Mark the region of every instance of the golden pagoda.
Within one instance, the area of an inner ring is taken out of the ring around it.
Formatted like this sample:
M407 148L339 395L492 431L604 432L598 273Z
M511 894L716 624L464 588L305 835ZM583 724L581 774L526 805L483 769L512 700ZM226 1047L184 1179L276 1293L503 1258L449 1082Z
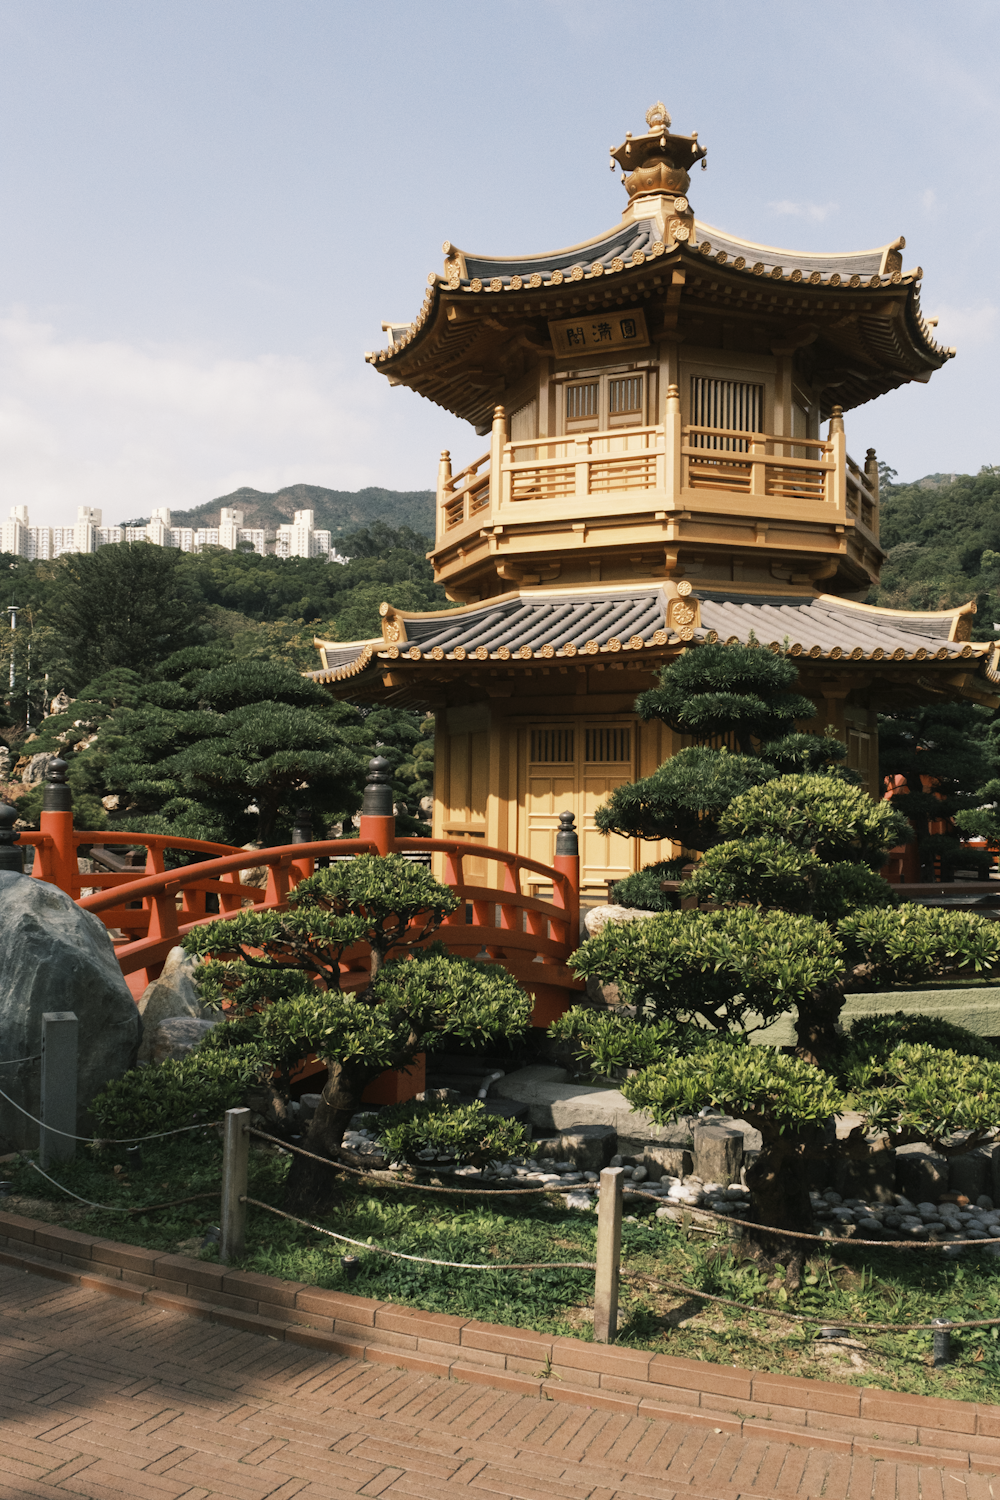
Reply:
M633 703L667 661L704 641L755 641L799 660L801 690L817 704L816 731L832 726L848 745L848 760L878 796L876 710L941 695L997 706L999 644L970 642L973 603L941 612L896 612L862 603L881 567L878 470L873 449L859 465L847 453L843 413L911 381L926 382L956 351L938 346L920 310L921 269L903 266L904 239L862 252L811 254L756 244L698 221L689 201L690 171L706 154L696 135L674 135L662 103L646 114L647 132L611 149L628 197L619 225L591 239L547 255L487 257L444 244L444 270L433 275L415 321L387 326L388 347L365 358L394 385L407 385L489 435L489 451L457 474L440 455L433 572L458 607L416 614L383 604L381 636L352 644L316 640L323 667L313 675L340 697L433 709L437 718L433 835L467 837L551 863L560 811L572 810L579 825L583 891L603 894L606 882L676 850L599 833L592 814L615 786L647 775L686 742L659 723L641 723Z

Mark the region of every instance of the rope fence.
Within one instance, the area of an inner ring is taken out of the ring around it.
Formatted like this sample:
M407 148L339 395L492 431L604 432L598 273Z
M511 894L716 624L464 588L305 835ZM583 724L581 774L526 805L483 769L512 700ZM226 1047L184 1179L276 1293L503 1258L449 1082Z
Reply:
M588 1261L528 1263L470 1263L454 1262L398 1252L368 1241L362 1241L345 1236L308 1221L296 1217L261 1201L242 1195L241 1202L264 1210L288 1221L316 1231L338 1241L381 1255L410 1262L416 1262L446 1268L495 1271L500 1270L517 1270L530 1271L552 1269L576 1269L597 1270L596 1262Z
M65 1194L91 1207L107 1212L131 1214L147 1213L207 1198L215 1199L218 1195L217 1189L199 1193L175 1200L158 1204L127 1207L103 1205L87 1199L73 1192L41 1169L37 1164L29 1160L26 1164Z
M120 1144L124 1145L140 1143L149 1140L165 1138L194 1130L219 1128L223 1121L202 1122L174 1129L131 1138L111 1137L85 1137L59 1129L34 1116L0 1089L0 1097L10 1104L23 1115L48 1133L83 1143L99 1145Z
M675 1203L625 1183L623 1191L630 1198L638 1197L675 1210L681 1214L696 1214L709 1217L721 1223L750 1229L759 1234L810 1242L825 1246L836 1245L914 1250L940 1250L946 1245L960 1247L1000 1244L1000 1237L941 1241L908 1241L874 1240L813 1234L763 1225L757 1222L718 1213L710 1209ZM296 1154L354 1176L365 1178L372 1184L402 1190L461 1196L510 1197L556 1194L574 1194L590 1188L591 1184L552 1185L533 1188L483 1188L474 1186L455 1188L418 1183L408 1179L375 1178L370 1171L353 1167L344 1162L323 1157L253 1127L247 1127L249 1134L269 1142L285 1151Z
M964 1321L939 1320L931 1323L893 1324L851 1320L838 1317L795 1313L790 1311L760 1307L699 1290L671 1281L653 1281L646 1279L654 1291L662 1288L709 1302L737 1308L743 1311L751 1310L765 1316L785 1318L797 1322L866 1330L870 1332L889 1332L938 1331L945 1321L950 1330L1000 1326L1000 1318ZM621 1273L628 1279L640 1278L644 1273L626 1272Z

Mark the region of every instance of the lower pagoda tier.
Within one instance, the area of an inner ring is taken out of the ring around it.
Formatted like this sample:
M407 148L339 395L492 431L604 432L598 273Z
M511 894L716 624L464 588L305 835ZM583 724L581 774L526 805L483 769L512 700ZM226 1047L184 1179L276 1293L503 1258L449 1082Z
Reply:
M572 810L580 828L583 889L592 896L605 894L607 882L679 852L672 844L626 839L598 831L593 813L616 786L648 775L689 741L658 721L643 723L634 711L635 697L655 684L660 668L682 652L716 640L786 652L799 666L799 690L816 703L816 716L799 728L834 733L847 744L849 764L878 798L877 712L897 710L938 696L1000 707L1000 643L970 641L974 603L939 612L894 611L820 593L697 590L685 579L610 586L518 589L483 603L417 614L382 604L382 636L347 644L316 639L323 667L310 675L340 698L434 711L437 719L433 836L461 836L551 863L560 812Z

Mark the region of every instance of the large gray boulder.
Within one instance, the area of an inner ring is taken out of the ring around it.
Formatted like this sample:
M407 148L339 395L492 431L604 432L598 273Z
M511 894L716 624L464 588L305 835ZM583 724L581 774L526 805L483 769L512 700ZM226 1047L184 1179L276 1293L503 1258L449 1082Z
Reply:
M135 1064L141 1026L138 1011L119 968L108 931L96 916L84 911L58 888L23 874L0 872L0 1060L39 1054L43 1012L72 1011L77 1015L79 1045L77 1130L82 1135L93 1134L88 1106L97 1091ZM40 1064L35 1061L0 1067L0 1088L35 1116L39 1116ZM38 1145L38 1127L0 1098L0 1140L5 1150L31 1148Z

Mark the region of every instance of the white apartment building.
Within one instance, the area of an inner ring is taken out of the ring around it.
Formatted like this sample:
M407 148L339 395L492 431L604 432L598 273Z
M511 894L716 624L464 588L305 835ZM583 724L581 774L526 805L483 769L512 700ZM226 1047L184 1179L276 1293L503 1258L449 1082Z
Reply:
M184 552L196 552L209 545L231 550L248 545L261 556L272 552L281 557L326 557L329 561L341 563L348 561L332 548L330 531L314 529L314 510L296 511L294 521L280 526L276 535L272 529L245 527L245 512L222 506L218 526L205 528L173 527L170 509L163 507L154 510L145 526L103 527L101 509L80 506L75 527L31 527L26 506L14 506L7 521L0 524L0 551L31 560L56 558L64 553L91 552L104 545L145 541L160 546L177 548Z
M281 524L278 528L275 543L275 555L282 557L309 557L324 556L329 561L341 563L348 561L332 548L331 533L327 530L316 530L314 524L315 512L311 509L294 512L294 522Z

